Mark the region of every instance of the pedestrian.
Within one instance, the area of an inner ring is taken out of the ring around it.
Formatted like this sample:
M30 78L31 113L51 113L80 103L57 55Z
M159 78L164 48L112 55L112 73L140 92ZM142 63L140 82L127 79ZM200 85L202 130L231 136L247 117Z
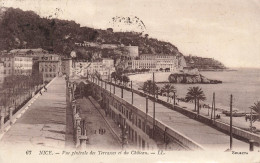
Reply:
M40 90L40 95L42 95L42 92Z
M44 88L47 93L47 89L45 85Z

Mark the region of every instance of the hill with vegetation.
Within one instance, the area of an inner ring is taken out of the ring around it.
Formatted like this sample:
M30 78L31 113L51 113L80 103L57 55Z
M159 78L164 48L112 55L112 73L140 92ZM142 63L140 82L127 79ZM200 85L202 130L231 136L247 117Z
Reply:
M59 54L68 57L72 51L76 51L77 55L76 59L83 60L93 60L94 56L117 59L121 57L124 53L123 48L111 49L106 49L95 47L81 47L74 44L76 43L91 42L99 44L112 44L138 46L139 48L139 54L145 53L148 54L162 54L183 55L179 52L177 47L168 42L161 41L154 38L150 38L148 34L146 34L135 32L114 32L112 28L108 28L107 30L95 29L87 27L82 27L74 21L44 18L41 17L32 11L23 11L19 9L9 8L0 8L0 51L5 50L28 48L27 49L39 48L40 47L50 52ZM195 63L195 67L202 67L203 65L194 58ZM197 57L201 60L204 59Z
M73 21L42 18L32 11L23 11L19 9L9 8L4 10L0 10L2 15L0 21L0 50L9 50L19 48L37 48L41 47L49 51L62 54L69 55L72 50L78 49L83 56L79 55L78 57L88 57L88 54L84 52L85 47L76 47L75 43L84 41L108 44L113 44L139 46L139 53L156 53L171 54L175 55L179 53L177 48L170 43L157 40L141 33L131 32L113 32L113 29L109 29L105 30L82 27ZM100 53L104 53L100 49L94 48L88 48L88 50ZM107 50L106 53L112 53L111 51Z
M184 57L186 62L187 66L192 68L196 68L200 70L222 70L227 69L222 63L212 58L206 58L194 56L186 56Z

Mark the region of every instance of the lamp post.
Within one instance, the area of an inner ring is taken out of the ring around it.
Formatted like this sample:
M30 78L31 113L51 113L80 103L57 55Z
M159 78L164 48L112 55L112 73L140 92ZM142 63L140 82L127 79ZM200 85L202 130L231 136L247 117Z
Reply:
M155 84L154 75L154 71L153 73L153 93L154 97L153 106L153 138L155 138L155 99L156 101L155 94Z
M252 119L253 121L252 116L252 109L251 107L250 116L250 132L253 132L253 129L252 126L253 128L252 123Z
M123 98L123 86L121 86L121 98Z
M133 91L132 84L132 80L131 83L131 88L132 100L131 101L133 106Z
M231 93L230 100L230 150L232 150L232 142L233 144L232 136L233 138L232 133L232 101L233 97Z
M114 84L113 92L115 95L115 86Z
M110 77L110 85L109 83L110 89L110 96L111 94L111 85L112 81Z
M174 92L174 107L176 104L176 92L174 90L173 94Z

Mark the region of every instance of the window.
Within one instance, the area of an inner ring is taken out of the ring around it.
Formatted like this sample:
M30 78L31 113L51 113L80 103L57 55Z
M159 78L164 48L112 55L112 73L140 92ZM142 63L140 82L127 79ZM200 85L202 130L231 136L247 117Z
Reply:
M138 126L141 130L141 121L142 120L138 119Z

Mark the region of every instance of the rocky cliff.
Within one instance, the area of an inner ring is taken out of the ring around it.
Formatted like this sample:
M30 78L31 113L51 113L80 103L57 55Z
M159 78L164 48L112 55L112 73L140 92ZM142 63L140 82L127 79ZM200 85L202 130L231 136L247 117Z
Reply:
M179 73L173 73L175 74L170 74L168 78L169 82L172 83L177 83L192 84L196 83L207 84L215 84L222 83L222 81L216 80L207 79L207 78L200 74L195 74Z

